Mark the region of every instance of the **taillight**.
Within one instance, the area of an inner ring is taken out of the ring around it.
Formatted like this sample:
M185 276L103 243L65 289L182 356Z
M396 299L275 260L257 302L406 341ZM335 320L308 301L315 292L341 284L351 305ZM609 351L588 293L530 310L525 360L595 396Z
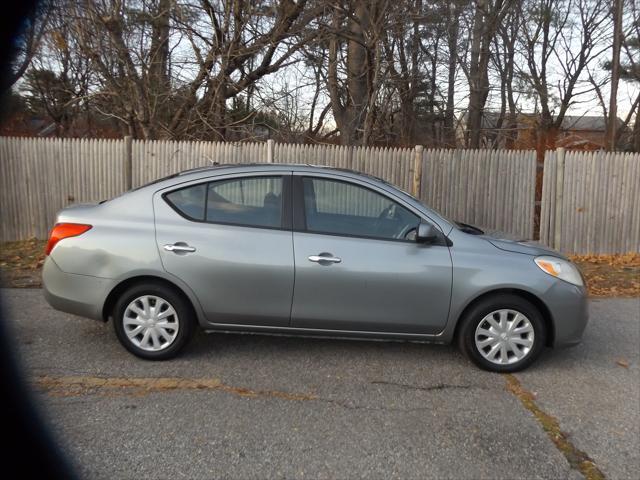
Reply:
M52 229L45 251L45 255L49 255L52 250L59 241L63 239L80 235L92 228L92 225L69 223L58 223Z

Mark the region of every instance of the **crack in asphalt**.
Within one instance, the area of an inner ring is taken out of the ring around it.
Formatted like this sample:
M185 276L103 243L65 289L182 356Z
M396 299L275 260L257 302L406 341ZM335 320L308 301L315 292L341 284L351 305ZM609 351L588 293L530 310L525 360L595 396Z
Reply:
M128 396L139 397L152 393L182 390L218 390L241 397L250 398L264 397L281 399L291 401L316 401L351 410L402 412L420 411L431 410L431 406L407 408L391 406L377 406L361 405L342 400L330 398L323 398L311 393L293 393L276 390L254 390L247 388L228 385L215 378L190 379L169 377L131 378L119 377L103 377L82 375L68 376L60 376L42 375L34 378L33 382L37 388L55 398L74 397L95 394L106 396ZM428 392L452 389L464 389L475 388L470 385L461 385L437 384L429 386L414 385L380 380L374 380L369 384L398 387L403 389Z
M577 448L569 439L567 434L561 430L558 420L554 417L544 411L537 405L534 394L523 387L520 381L513 374L506 374L506 390L516 396L527 410L532 413L538 422L559 451L565 456L571 468L578 471L588 480L606 480L604 473L600 470L592 459L583 451Z
M372 381L371 384L380 385L396 386L404 389L424 391L434 391L454 389L468 389L475 388L471 385L465 385L447 384L439 383L434 385L426 386L399 383L387 381Z
M431 405L420 407L406 407L408 408L391 406L370 406L354 404L342 400L326 398L316 398L315 401L332 404L345 409L352 410L374 411L395 412L400 412L405 413L412 412L433 411L433 406Z

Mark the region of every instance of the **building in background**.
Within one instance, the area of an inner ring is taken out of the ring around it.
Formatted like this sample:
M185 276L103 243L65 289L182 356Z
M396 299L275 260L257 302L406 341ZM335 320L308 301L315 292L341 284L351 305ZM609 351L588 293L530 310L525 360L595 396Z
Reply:
M515 119L510 118L509 113L501 117L500 112L489 111L484 113L482 124L482 148L536 149L538 115L534 113L518 113ZM605 118L601 116L574 116L568 115L564 118L556 139L556 146L571 150L592 151L604 149L605 144L606 122ZM621 132L618 150L624 150L630 136L630 130L625 126L623 121L618 118L618 128ZM463 147L465 143L466 119L466 113L460 120L457 131L457 147Z

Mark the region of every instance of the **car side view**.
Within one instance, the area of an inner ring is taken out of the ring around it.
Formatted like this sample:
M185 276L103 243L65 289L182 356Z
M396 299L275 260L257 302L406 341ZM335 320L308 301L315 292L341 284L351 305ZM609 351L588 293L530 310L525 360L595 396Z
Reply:
M111 318L118 339L127 350L144 359L169 359L184 347L197 326L210 331L385 339L458 344L463 353L483 369L508 373L528 367L547 346L560 347L579 343L587 322L586 291L581 273L565 256L540 246L490 237L475 227L451 221L385 181L351 171L304 165L257 164L212 166L176 174L98 204L72 206L60 211L48 241L43 276L45 298L55 309L107 322Z

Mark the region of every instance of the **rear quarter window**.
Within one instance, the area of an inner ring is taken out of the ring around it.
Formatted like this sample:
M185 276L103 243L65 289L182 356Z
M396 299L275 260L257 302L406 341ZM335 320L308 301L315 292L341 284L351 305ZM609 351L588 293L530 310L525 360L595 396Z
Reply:
M165 195L166 201L175 209L185 216L194 220L203 221L205 217L205 206L206 184L200 184L171 192Z

